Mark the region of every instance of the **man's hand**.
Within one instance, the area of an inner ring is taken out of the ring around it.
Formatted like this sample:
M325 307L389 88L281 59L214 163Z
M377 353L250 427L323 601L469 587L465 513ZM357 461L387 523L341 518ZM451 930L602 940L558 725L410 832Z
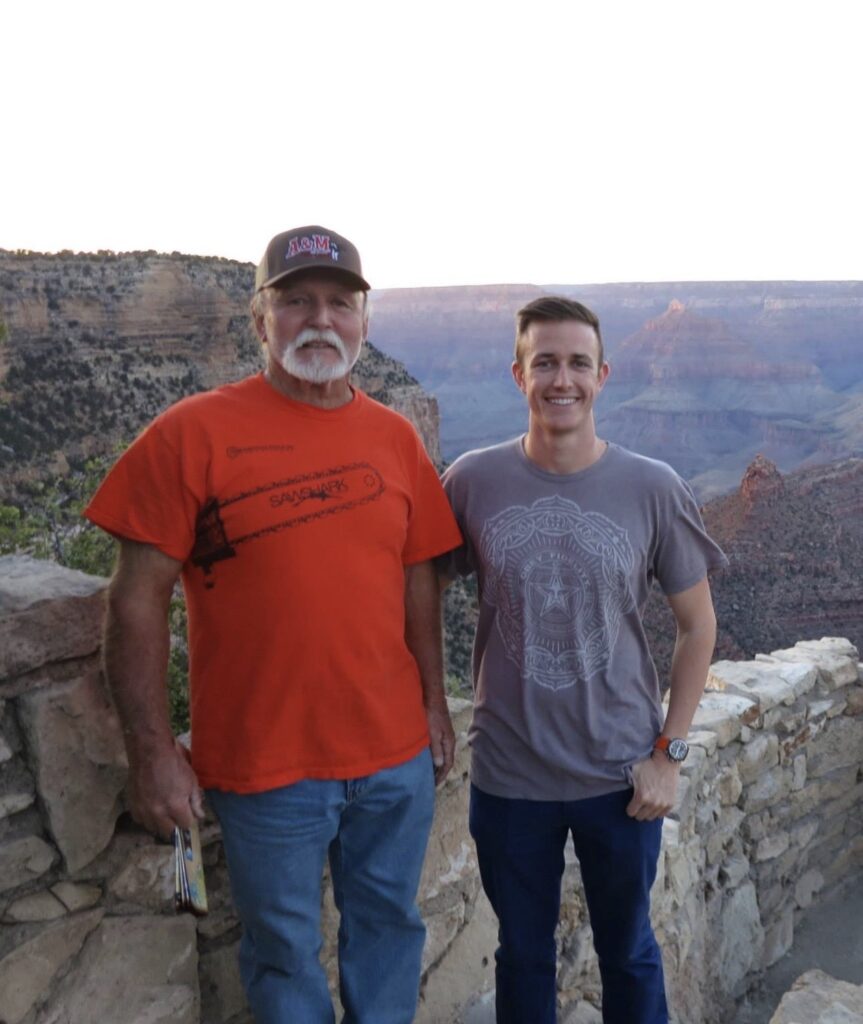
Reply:
M162 754L131 762L127 794L129 807L134 819L150 831L169 839L175 826L189 829L195 820L204 818L203 795L189 761L186 749L176 740Z
M632 771L634 794L626 809L628 815L640 821L647 821L662 817L670 813L675 803L680 770L679 765L672 762L662 753L655 753L646 759L633 765Z
M440 785L448 774L453 765L455 746L455 736L448 710L445 706L426 707L426 712L430 737L430 747L433 760L436 785Z

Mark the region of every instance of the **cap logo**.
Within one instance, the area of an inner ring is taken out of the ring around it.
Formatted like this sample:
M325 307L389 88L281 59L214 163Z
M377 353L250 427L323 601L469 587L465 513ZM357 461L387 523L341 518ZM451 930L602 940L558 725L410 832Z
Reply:
M298 256L328 256L334 261L338 261L339 257L338 245L332 241L329 235L314 234L310 236L296 236L290 239L285 257L286 261Z

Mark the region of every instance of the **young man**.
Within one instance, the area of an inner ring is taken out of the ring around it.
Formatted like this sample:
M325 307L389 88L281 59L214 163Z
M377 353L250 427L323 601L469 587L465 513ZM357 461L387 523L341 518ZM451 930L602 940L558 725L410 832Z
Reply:
M659 855L662 817L673 807L687 733L704 686L715 639L715 621L706 573L726 562L722 553L705 534L692 493L668 465L638 456L597 437L593 409L609 374L596 315L582 305L564 298L544 297L518 311L513 377L529 403L529 430L524 437L462 456L448 469L443 481L464 537L464 546L439 561L444 577L477 572L481 607L474 650L475 712L470 734L472 750L471 832L475 840L484 888L499 919L496 1004L498 1024L552 1024L556 1010L556 930L566 839L571 832L579 860L603 984L604 1024L665 1024L668 1020L661 959L649 920L649 896ZM667 713L663 721L659 685L640 619L654 578L666 594L678 625Z
M411 424L350 386L349 376L368 331L367 289L356 247L326 228L309 225L273 237L257 270L252 312L267 364L263 374L178 402L150 425L113 468L86 514L121 540L120 556L110 591L105 647L106 671L125 730L130 765L129 804L135 819L164 836L201 815L201 790L205 788L222 827L233 896L243 927L240 970L258 1024L330 1024L335 1017L319 955L322 869L329 856L336 902L340 911L339 960L344 1020L353 1024L410 1024L416 1007L424 929L414 902L433 812L434 785L451 767L454 741L443 691L439 594L432 558L461 541L433 466ZM192 765L177 748L168 723L165 692L169 601L179 576L187 597L191 662Z

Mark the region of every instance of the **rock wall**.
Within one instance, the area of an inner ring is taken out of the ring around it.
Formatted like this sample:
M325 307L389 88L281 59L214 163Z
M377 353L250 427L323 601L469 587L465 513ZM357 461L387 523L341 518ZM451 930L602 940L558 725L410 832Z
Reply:
M18 556L0 559L0 1020L8 1024L76 1024L99 1020L119 1024L238 1024L249 1021L234 961L239 930L231 905L217 825L209 821L202 834L211 910L204 919L172 913L173 850L139 830L123 812L124 757L120 727L102 683L98 658L105 581ZM747 662L717 662L697 716L676 814L666 822L659 876L654 891L654 920L666 959L669 993L680 1024L720 1023L756 976L791 947L795 923L818 896L853 876L863 866L863 683L855 649L845 640L809 642ZM472 845L467 832L467 701L452 702L459 745L455 769L441 791L419 899L429 929L418 1023L454 1023L493 987L494 920L481 893ZM559 938L562 1020L597 1021L598 979L574 859L569 857ZM325 961L334 980L336 915L327 885L324 889Z

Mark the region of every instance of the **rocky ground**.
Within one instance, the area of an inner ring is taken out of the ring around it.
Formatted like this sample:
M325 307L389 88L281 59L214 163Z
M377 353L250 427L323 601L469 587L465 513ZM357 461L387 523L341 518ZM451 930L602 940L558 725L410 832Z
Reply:
M811 908L806 918L796 931L792 950L769 970L757 988L740 1007L732 1024L768 1024L783 995L802 973L817 968L834 977L858 985L863 984L863 878L859 878L842 892Z

